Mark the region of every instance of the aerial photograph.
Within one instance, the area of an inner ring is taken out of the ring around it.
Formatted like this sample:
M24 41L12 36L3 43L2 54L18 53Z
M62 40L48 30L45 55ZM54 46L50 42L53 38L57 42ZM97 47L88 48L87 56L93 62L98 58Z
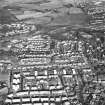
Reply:
M105 105L105 0L0 0L0 105Z

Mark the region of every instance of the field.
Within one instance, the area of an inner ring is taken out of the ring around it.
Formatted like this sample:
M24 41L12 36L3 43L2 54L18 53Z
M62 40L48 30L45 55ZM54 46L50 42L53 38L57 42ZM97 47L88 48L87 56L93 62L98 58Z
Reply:
M8 10L11 14L15 15L15 16L18 20L23 21L26 23L31 24L43 24L60 25L66 25L70 24L71 25L80 24L84 24L88 22L87 19L86 13L85 15L82 10L78 8L72 7L74 8L70 8L74 5L74 2L70 2L73 0L24 0L26 1L20 0L5 0L5 2L3 1L0 2L2 3L1 8L2 6L4 10ZM10 14L5 11L4 13L3 11L4 15L6 14ZM0 15L3 15L2 12Z

